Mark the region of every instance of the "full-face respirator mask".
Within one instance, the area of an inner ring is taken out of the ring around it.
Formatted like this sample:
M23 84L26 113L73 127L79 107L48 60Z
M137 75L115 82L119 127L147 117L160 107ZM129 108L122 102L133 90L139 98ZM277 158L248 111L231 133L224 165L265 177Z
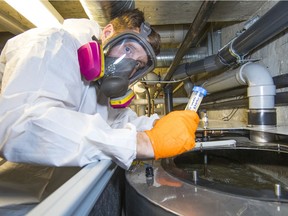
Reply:
M139 33L132 31L123 32L110 39L103 48L100 42L96 39L82 46L78 50L78 57L81 73L86 80L95 82L95 83L103 94L110 98L110 105L114 108L123 108L128 106L134 97L134 92L129 88L133 85L140 79L155 68L156 57L152 47L147 40L151 30L148 23L142 23Z

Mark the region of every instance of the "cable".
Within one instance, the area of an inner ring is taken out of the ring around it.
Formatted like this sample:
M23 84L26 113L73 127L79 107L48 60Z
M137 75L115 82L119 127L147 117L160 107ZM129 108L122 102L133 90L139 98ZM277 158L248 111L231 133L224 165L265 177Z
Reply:
M233 109L230 114L229 114L226 116L222 118L222 120L227 121L231 120L231 118L235 115L239 108L235 108L237 109Z
M174 83L181 82L187 79L189 79L189 77L184 78L179 80L163 81L159 80L160 81L151 81L153 80L149 81L144 81L146 80L139 81L142 83L148 83L146 84L153 83L169 83L167 84L172 83Z

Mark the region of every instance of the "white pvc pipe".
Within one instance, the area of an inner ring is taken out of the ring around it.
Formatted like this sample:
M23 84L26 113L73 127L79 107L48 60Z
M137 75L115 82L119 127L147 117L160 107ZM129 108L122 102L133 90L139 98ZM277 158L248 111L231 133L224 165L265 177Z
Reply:
M148 104L148 100L146 99L134 99L131 103L131 105L146 105ZM189 98L187 98L183 97L185 98L173 98L173 104L179 104L188 103ZM156 104L165 104L164 99L153 99L155 105Z
M230 89L243 85L244 84L240 84L236 77L236 73L237 73L239 69L237 70L229 71L221 74L217 76L212 78L205 81L204 87L208 92L209 94Z
M274 108L275 103L275 99L276 89L272 78L270 74L266 68L258 64L252 63L247 63L241 67L239 72L238 75L238 79L242 81L243 83L247 83L248 85L247 91L247 95L249 98L249 108L252 109L267 109Z
M249 109L267 109L274 108L275 103L274 98L276 93L276 89L271 76L268 70L264 67L258 64L249 62L243 65L235 70L226 72L216 77L214 77L206 81L204 86L208 93L213 93L230 89L244 85L248 85L247 91L247 95L249 98Z

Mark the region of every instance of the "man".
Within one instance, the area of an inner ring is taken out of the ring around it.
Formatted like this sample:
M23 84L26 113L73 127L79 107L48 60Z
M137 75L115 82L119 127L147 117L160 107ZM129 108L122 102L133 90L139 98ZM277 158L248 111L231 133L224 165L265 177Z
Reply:
M174 156L192 148L195 143L195 132L199 119L196 113L191 111L175 111L159 120L157 115L153 115L149 118L144 116L138 117L128 108L114 109L109 103L115 98L123 96L128 92L128 88L152 70L155 66L155 54L159 54L160 36L145 23L143 13L136 9L127 12L111 21L103 30L101 36L99 26L94 21L83 19L66 20L61 29L32 29L9 40L3 50L0 58L2 81L0 103L0 154L9 161L57 166L82 166L95 161L110 158L123 168L127 169L135 158L160 158ZM104 61L105 65L104 76L93 80L88 80L80 72L81 64L77 52L84 45L92 41L91 37L101 38L105 57Z

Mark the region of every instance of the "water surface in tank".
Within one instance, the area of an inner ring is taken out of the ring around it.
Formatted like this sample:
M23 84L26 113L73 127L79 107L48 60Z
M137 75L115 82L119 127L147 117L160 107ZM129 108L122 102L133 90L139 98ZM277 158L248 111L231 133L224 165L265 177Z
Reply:
M162 163L163 168L169 173L189 183L230 194L240 196L245 196L256 199L274 201L288 202L288 170L287 166L288 158L288 154L268 151L250 149L224 149L220 150L210 150L189 152L176 157L170 162L163 160Z

